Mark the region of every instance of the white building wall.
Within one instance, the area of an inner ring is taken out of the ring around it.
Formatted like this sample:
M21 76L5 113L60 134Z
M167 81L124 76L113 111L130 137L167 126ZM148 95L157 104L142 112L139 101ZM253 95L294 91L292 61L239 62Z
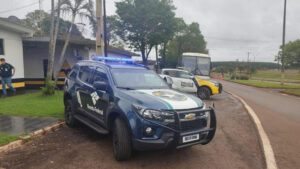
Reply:
M7 63L9 63L15 67L16 68L16 72L14 77L12 78L15 79L24 78L24 69L23 54L23 50L22 39L20 34L9 31L8 30L0 29L0 39L4 39L4 55L0 55L0 58L5 58Z
M37 46L26 46L24 49L24 54L25 74L25 78L33 79L38 78L44 78L44 66L43 61L48 58L48 43L44 43ZM76 48L71 45L66 52L66 60L70 66L71 67L76 64L78 60L77 59L76 55L82 57L82 59L88 59L88 51L84 49L82 49ZM62 45L57 45L55 55L54 68L55 70L59 69L58 66L58 60L62 49Z

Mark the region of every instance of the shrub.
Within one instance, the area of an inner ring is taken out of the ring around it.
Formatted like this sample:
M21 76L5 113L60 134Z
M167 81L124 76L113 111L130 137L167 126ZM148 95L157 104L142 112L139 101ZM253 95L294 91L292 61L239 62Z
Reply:
M249 77L246 75L240 75L239 78L239 80L249 80Z
M235 73L233 75L232 73L231 79L233 80L238 79L239 76Z
M234 79L239 80L249 80L249 76L245 75L240 75L234 74L231 76L231 80L236 80Z
M56 86L54 81L46 79L45 82L45 87L43 87L41 88L43 96L44 95L52 95L56 92L55 91Z

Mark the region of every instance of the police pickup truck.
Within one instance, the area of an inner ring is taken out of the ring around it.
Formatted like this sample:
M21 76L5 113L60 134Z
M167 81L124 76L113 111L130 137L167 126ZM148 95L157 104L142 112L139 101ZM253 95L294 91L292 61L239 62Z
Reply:
M169 88L165 81L154 72L145 66L136 64L132 59L120 59L100 57L94 57L92 61L81 61L74 66L65 82L64 93L65 117L66 124L71 127L75 126L79 122L102 134L112 133L113 146L113 150L116 160L126 160L131 157L133 149L142 151L149 150L171 148L182 148L198 144L207 144L213 139L216 128L216 121L215 112L213 107L206 107L204 103L199 99L193 96L177 92Z

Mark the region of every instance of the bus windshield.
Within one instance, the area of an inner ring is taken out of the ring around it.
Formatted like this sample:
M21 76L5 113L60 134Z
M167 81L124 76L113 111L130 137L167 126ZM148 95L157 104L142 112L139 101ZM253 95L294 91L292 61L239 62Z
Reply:
M184 69L195 75L202 76L209 76L210 72L210 66L211 62L209 57L205 57L191 56L183 56L182 61L182 62Z

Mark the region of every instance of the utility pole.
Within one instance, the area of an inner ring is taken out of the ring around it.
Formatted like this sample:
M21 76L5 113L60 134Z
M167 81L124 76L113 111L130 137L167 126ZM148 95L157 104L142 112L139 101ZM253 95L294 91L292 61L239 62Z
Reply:
M39 10L42 10L42 0L39 0Z
M104 57L105 56L104 49L104 41L103 24L103 15L102 4L103 6L102 0L96 0L96 16L97 24L96 41L96 55Z
M104 48L104 51L105 57L108 57L108 53L107 49L108 45L107 38L107 22L106 18L107 20L106 15L106 0L103 0L103 4L104 16L103 20L104 24L104 46L105 44Z
M248 53L247 62L247 73L250 74L250 51L248 51L247 55Z
M285 71L284 59L285 55L284 50L285 44L286 28L286 14L287 0L284 0L284 10L283 25L283 29L282 44L282 48L281 63L281 85L283 85L284 84L285 74L284 75Z

